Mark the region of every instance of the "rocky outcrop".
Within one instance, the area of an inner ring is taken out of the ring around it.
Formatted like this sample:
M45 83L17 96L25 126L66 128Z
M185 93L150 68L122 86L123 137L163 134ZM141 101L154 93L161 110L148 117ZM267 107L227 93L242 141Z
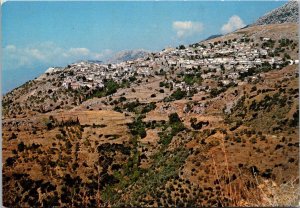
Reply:
M253 25L260 25L275 24L288 23L295 22L299 22L299 13L298 2L296 1L289 1L289 2L285 4L281 7L274 10L259 18Z

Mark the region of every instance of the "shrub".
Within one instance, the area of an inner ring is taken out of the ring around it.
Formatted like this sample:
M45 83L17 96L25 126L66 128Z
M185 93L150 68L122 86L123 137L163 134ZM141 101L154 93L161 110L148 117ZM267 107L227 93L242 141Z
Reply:
M251 140L250 140L252 144L258 143L257 142L256 138L251 138Z
M152 102L148 104L143 108L141 113L143 114L151 111L155 109L156 108L156 104L153 102Z
M12 133L11 138L10 136L9 140L12 140L17 138L17 135L14 133Z
M18 150L19 152L23 152L26 146L25 146L23 142L20 142L18 145Z
M186 49L185 48L185 46L183 45L179 45L179 49L182 50Z
M171 127L171 131L164 131L159 133L160 139L159 143L160 143L165 146L169 144L172 140L173 136L174 136L181 131L183 131L185 128L184 124L181 121L177 113L173 113L169 115L169 120L168 124L166 124L165 128L166 130L169 125Z
M189 85L193 85L194 83L201 84L202 79L200 75L201 74L186 74L183 79L184 82Z
M142 122L142 118L140 115L139 117L135 119L133 123L129 124L128 124L130 131L133 136L137 136L138 134L141 138L145 138L147 135L145 128L145 125L143 121Z
M126 109L130 112L134 112L135 108L139 106L140 104L138 100L136 101L130 102L125 104L124 107Z
M186 96L186 92L181 90L182 89L177 89L176 91L171 94L171 99L180 100Z
M242 141L240 137L236 137L235 140L237 143L241 143L241 141Z
M181 121L177 113L173 113L169 115L169 123L172 124L177 122L181 122Z
M7 157L6 164L8 166L13 166L13 165L16 161L17 160L13 157L9 157L8 159Z
M299 125L299 110L298 108L296 112L294 112L292 120L290 121L290 125L291 127L295 127Z
M126 97L121 96L119 99L119 102L123 102L127 100Z
M109 80L104 83L104 84L106 88L106 95L110 95L116 92L117 92L117 90L119 87L118 83L116 83L116 82L112 80Z
M212 90L211 88L210 95L212 97L217 97L218 95L226 90L226 88L216 89L218 88L213 88Z
M251 92L253 92L257 90L257 88L258 87L254 86L251 88Z
M135 76L131 76L130 78L129 76L129 81L132 82L136 81L137 80Z

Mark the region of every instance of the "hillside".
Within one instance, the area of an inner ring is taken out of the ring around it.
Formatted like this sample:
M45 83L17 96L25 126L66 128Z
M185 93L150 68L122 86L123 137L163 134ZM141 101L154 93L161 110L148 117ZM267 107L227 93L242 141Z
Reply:
M52 69L38 78L30 81L5 95L2 100L3 158L3 204L8 207L92 207L177 206L181 207L202 206L294 206L299 199L298 185L299 155L299 92L298 79L299 55L298 28L296 23L286 23L248 27L227 35L174 49L170 48L156 53L149 53L144 57L119 63L106 64L94 62L79 62L60 68Z

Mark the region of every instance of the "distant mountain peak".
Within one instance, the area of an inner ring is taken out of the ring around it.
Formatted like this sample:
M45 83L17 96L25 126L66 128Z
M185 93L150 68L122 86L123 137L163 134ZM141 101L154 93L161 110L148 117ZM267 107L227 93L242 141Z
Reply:
M118 52L106 61L108 63L118 63L126 61L134 60L140 58L142 58L148 55L150 52L146 50L142 49L137 49L133 50L126 50Z

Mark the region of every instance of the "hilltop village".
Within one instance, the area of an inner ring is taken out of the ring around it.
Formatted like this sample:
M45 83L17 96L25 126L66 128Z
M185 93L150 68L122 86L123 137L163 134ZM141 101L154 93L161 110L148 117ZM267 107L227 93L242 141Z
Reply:
M103 80L113 80L114 82L121 83L125 80L133 80L150 76L169 74L176 72L181 75L198 74L203 79L209 79L217 81L225 86L236 84L241 84L260 78L260 73L255 73L253 69L259 67L263 69L261 72L265 72L272 69L279 69L286 65L298 64L300 60L293 60L289 55L285 54L284 57L280 57L279 53L284 51L283 46L290 45L295 48L297 44L293 40L285 39L279 40L279 46L275 48L276 41L266 37L260 37L261 43L255 43L247 37L225 41L211 42L204 44L197 43L186 47L182 45L175 49L171 48L166 49L158 53L152 53L145 57L132 61L128 61L116 64L103 64L97 63L81 62L69 65L67 68L51 68L46 71L46 75L57 72L63 69L65 73L59 75L63 78L62 87L76 89L83 87L88 87L89 89L98 88L104 88ZM203 90L209 92L211 87L209 86L200 86L195 83L190 84L183 81L178 81L170 79L168 81L175 89L179 88L182 90L188 91L194 88L198 91Z

